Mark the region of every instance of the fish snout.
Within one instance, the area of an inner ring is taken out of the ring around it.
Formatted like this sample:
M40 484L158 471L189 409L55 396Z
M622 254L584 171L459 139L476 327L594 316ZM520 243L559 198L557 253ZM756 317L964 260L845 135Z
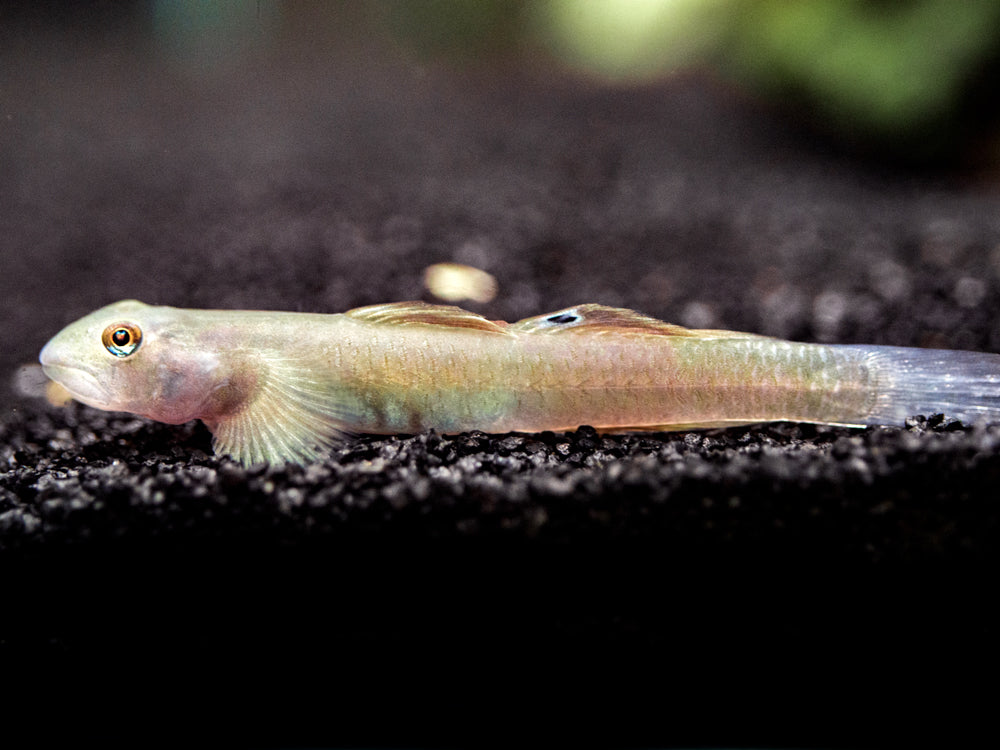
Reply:
M45 365L51 363L52 359L51 346L52 343L51 340L45 344L40 352L39 357L39 361L41 365Z
M74 398L97 408L109 408L110 397L106 387L96 375L85 367L74 355L72 342L62 341L58 335L44 345L39 355L39 361L46 376L66 389Z
M65 335L65 330L54 336L44 345L39 354L39 361L42 366L74 366L78 364L74 345L72 340Z

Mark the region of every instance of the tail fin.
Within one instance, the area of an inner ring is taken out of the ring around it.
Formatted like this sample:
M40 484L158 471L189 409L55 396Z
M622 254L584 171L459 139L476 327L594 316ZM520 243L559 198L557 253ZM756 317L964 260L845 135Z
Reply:
M940 412L970 424L978 421L1000 422L1000 355L991 353L878 346L851 346L856 350L866 354L869 367L874 371L878 388L875 406L867 420L868 424L902 424L907 417L919 414L928 415Z

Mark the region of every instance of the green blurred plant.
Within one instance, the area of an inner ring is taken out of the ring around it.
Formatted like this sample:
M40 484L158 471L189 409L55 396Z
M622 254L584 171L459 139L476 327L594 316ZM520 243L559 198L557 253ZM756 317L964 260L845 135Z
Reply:
M812 112L821 126L856 141L864 141L911 159L934 159L962 149L956 140L976 124L967 121L994 109L995 101L970 101L977 86L987 85L995 92L987 74L1000 52L1000 4L994 0L910 0L906 2L880 2L872 0L744 0L734 4L733 43L719 60L722 67L752 87L778 98L787 98Z

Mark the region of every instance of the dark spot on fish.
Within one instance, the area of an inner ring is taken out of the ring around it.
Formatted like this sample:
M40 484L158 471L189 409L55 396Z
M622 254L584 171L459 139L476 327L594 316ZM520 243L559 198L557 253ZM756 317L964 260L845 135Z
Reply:
M174 401L180 397L186 379L184 373L178 369L167 367L159 367L157 370L157 389L154 394L154 399L160 401Z
M546 322L558 325L564 325L577 322L580 318L579 316L571 313L561 313L550 316L546 318Z

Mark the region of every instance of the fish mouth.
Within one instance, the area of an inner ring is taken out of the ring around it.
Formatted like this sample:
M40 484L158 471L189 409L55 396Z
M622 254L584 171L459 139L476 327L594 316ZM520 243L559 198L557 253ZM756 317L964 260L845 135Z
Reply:
M76 400L99 409L108 409L109 395L93 374L81 368L53 362L46 363L43 359L42 369L47 377L64 387Z

